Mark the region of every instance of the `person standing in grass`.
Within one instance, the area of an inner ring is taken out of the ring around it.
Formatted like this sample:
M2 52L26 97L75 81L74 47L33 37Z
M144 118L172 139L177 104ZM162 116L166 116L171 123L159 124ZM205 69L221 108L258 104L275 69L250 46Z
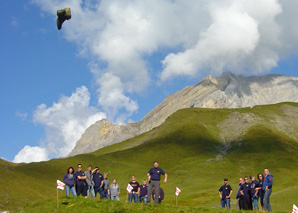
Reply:
M133 188L131 192L129 194L128 201L131 202L132 202L132 198L134 198L134 200L135 204L138 200L138 196L140 191L140 186L138 182L136 180L135 176L132 176L132 181L128 183L133 187Z
M108 177L108 173L104 172L104 181L103 179L104 183L103 187L104 193L104 198L110 199L108 198L110 198L108 193L109 183Z
M244 205L244 198L242 194L240 193L240 189L243 183L243 178L240 177L239 180L239 185L238 185L236 197L237 201L237 209L239 210L243 209Z
M120 188L118 184L117 185L117 180L115 179L113 179L113 181L111 185L109 186L108 193L110 196L112 201L113 200L120 201L119 197L120 193Z
M154 167L149 170L147 174L148 179L149 183L148 188L147 187L148 194L147 199L148 197L148 203L152 202L151 201L151 194L154 187L155 191L155 197L159 197L160 180L160 176L163 175L165 176L164 183L168 182L167 181L167 175L162 169L158 167L159 165L157 161L154 162ZM154 202L156 204L160 203L159 202L158 199L155 199Z
M90 165L88 165L88 169L89 170L85 171L86 178L87 188L87 197L88 197L90 193L91 195L92 196L90 197L95 198L94 188L93 173L95 170L96 169L92 170L92 166Z
M102 189L104 182L104 178L102 174L100 173L99 172L99 167L95 167L95 172L97 172L93 174L94 188L94 192L96 197L97 191L100 195L100 199L103 199L104 197L103 187Z
M219 195L221 199L221 208L225 208L226 205L227 209L230 209L230 199L232 192L233 192L231 187L228 183L228 179L226 177L224 180L224 185L220 187L220 189L218 191Z
M69 194L70 190L72 194L75 198L77 196L76 191L74 185L76 182L76 176L74 175L74 171L73 167L69 167L66 174L64 176L62 181L65 183L65 187L66 195L69 196L70 192Z
M251 176L250 174L250 178L252 182L251 181L250 190L251 195L254 211L258 211L258 191L259 183L252 174Z
M75 174L76 178L76 192L78 196L81 194L86 198L87 198L87 192L86 181L85 183L86 178L87 178L85 174L82 170L82 165L80 164L78 164L78 170Z
M260 201L260 203L263 210L264 204L263 205L264 194L263 185L264 179L264 175L261 173L258 174L259 185L258 190L258 194Z
M247 175L244 179L245 183L241 185L240 189L240 193L243 195L244 199L244 203L243 210L252 210L252 202L251 198L250 185L251 183L248 182L248 178Z
M147 201L147 183L145 179L144 179L141 186L140 187L140 192L139 201L145 203L146 205Z
M268 168L264 169L265 177L263 185L263 189L265 193L264 196L263 203L264 201L264 209L265 211L269 211L271 212L272 210L270 202L270 199L269 201L272 191L273 181L273 177L269 172Z

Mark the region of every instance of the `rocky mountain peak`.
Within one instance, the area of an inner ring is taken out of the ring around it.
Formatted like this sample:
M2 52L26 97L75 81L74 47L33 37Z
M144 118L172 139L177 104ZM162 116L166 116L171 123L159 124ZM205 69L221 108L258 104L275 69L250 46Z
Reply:
M210 75L201 80L196 86L188 86L181 90L169 96L160 104L150 112L139 122L123 125L116 125L106 120L99 121L89 127L83 134L81 138L76 144L75 148L71 151L70 155L91 152L108 145L114 144L133 137L148 131L162 124L164 120L179 109L195 107L202 108L235 108L252 107L258 105L262 105L273 104L283 102L298 102L298 77L279 75L271 75L247 77L240 75L236 75L229 72L225 72L219 77L215 78Z

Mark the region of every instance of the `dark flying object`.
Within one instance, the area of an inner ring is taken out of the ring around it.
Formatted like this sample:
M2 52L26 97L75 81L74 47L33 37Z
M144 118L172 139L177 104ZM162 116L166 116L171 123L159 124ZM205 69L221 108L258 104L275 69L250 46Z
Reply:
M71 12L70 8L66 8L58 10L57 11L57 26L58 30L60 30L64 21L67 20L71 19Z

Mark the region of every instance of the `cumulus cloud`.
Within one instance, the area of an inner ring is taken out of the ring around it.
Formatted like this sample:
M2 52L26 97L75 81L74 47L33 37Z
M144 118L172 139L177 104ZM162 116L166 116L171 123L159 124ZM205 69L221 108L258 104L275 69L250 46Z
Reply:
M90 94L88 90L85 86L76 89L76 91L69 97L65 96L61 97L59 101L48 108L44 103L38 106L34 113L33 119L36 124L41 124L45 128L46 136L45 141L47 150L50 157L62 157L67 155L74 147L76 142L87 127L99 120L100 120L106 117L105 113L99 112L96 108L89 106L90 102Z
M18 152L18 153L14 158L13 162L16 163L24 163L37 162L44 161L48 160L48 153L46 149L37 146L33 147L29 146L25 146L22 150Z

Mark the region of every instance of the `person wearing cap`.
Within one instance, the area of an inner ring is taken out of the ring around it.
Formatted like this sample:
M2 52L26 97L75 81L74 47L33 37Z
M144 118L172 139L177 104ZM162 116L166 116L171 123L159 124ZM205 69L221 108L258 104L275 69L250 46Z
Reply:
M250 188L251 197L252 199L253 207L255 211L258 211L258 191L259 183L252 174L251 176L250 174L250 178L252 182L251 181Z
M269 173L269 169L265 168L267 169L264 169L265 179L263 184L263 188L264 192L265 192L263 201L264 203L264 210L266 211L270 211L271 213L272 209L271 206L270 201L269 199L272 192L273 180L273 176Z
M224 185L220 187L220 189L218 191L219 195L221 199L221 208L225 208L226 205L228 210L229 208L230 210L230 197L232 193L232 189L230 185L228 184L228 180L226 177L224 180Z
M154 187L155 197L159 197L160 180L160 176L163 175L165 176L164 183L168 182L167 181L167 175L162 169L158 167L159 165L157 161L155 161L154 164L154 168L152 168L148 171L147 175L149 183L147 191L148 193L147 199L149 204L151 200L151 195L153 188ZM156 199L154 201L155 204L158 204L160 200Z
M238 185L236 197L237 201L237 209L239 210L243 209L244 205L244 196L240 193L240 189L243 183L244 183L243 178L240 177L239 180L239 185Z
M252 203L250 189L250 184L252 184L248 182L248 177L246 177L248 176L244 177L244 182L245 180L244 184L242 184L240 188L240 193L243 195L244 199L244 203L243 201L244 207L243 205L243 210L252 210Z
M87 171L85 171L86 178L87 188L87 197L89 197L89 193L93 199L94 197L95 199L94 187L93 174L95 170L96 169L92 170L92 166L90 165L88 165L88 167Z

